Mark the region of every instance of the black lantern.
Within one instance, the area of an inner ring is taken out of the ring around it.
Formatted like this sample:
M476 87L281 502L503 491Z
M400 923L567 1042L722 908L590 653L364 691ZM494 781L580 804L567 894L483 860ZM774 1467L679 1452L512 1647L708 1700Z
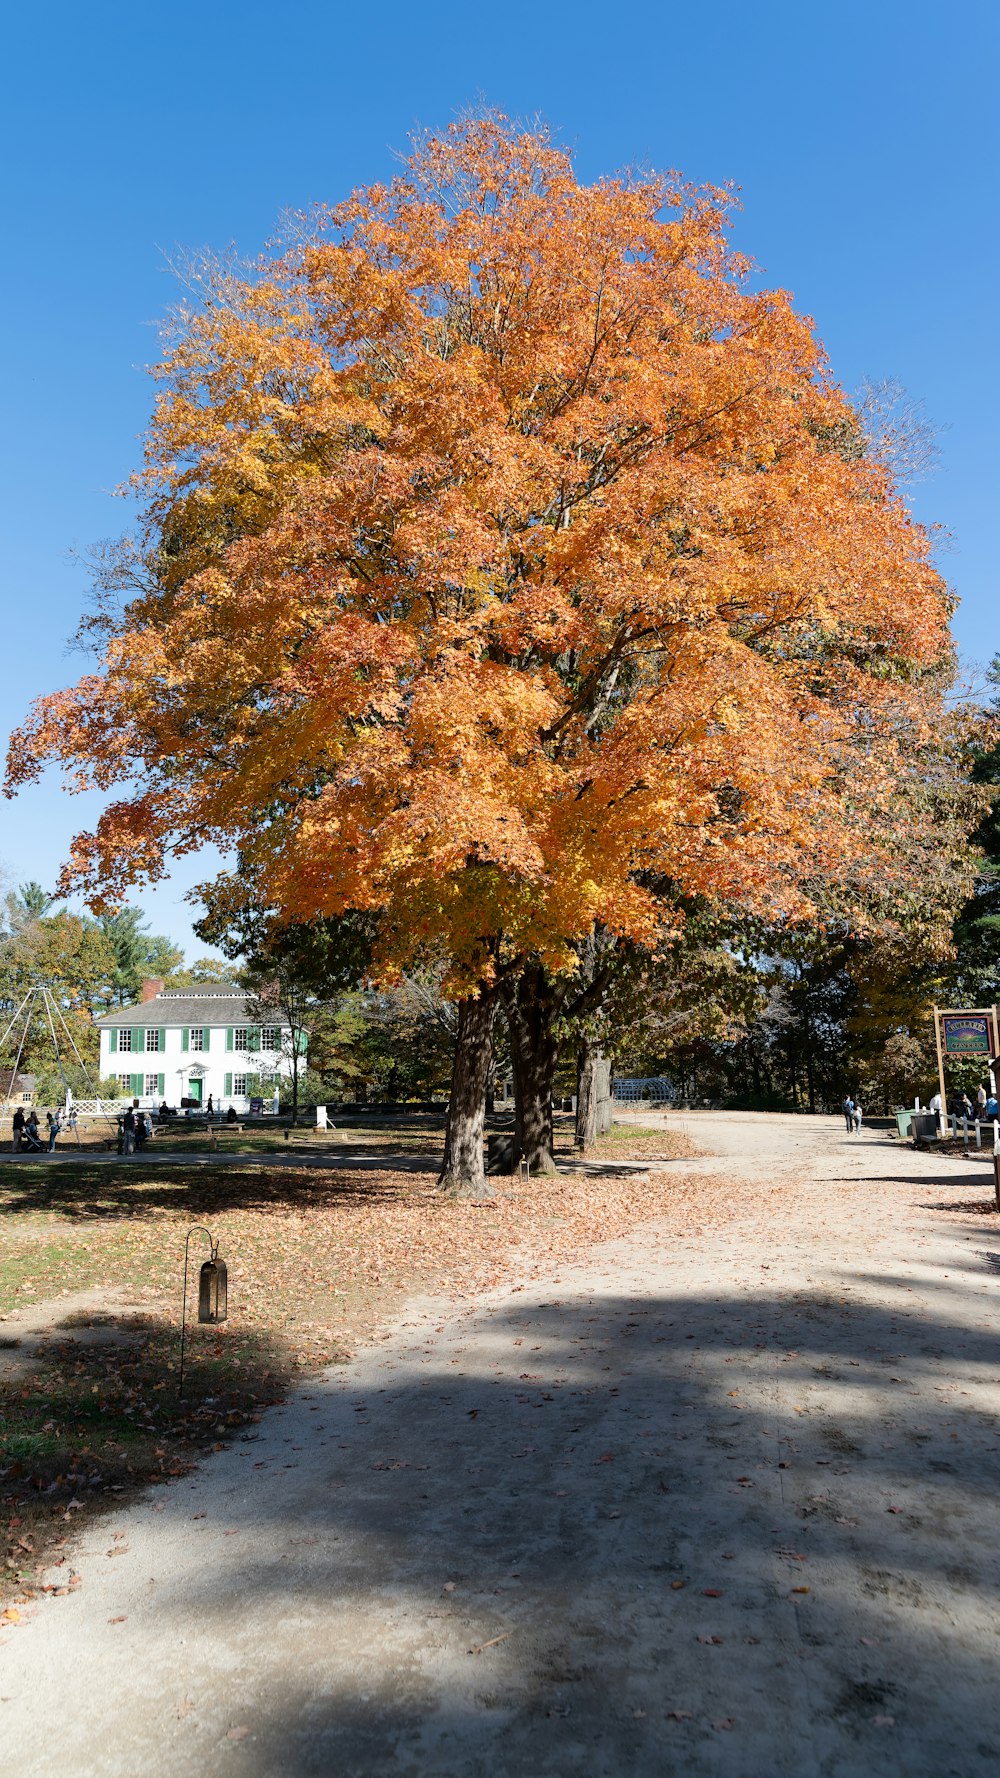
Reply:
M227 1265L219 1256L219 1243L203 1225L194 1225L188 1231L185 1243L185 1250L180 1358L179 1394L183 1395L187 1301L187 1288L190 1238L196 1233L205 1234L210 1246L210 1256L201 1266L199 1279L198 1318L199 1323L218 1324L227 1319Z
M198 1320L202 1323L218 1323L227 1319L227 1269L225 1261L218 1258L218 1244L213 1244L210 1258L203 1263L200 1270L198 1313Z

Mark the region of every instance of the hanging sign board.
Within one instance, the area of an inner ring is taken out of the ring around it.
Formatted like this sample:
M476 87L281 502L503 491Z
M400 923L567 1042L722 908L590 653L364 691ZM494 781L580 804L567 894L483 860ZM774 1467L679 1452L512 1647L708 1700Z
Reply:
M990 1008L968 1009L933 1009L942 1125L947 1099L945 1061L979 1060L979 1070L989 1074L991 1092L996 1090L995 1060L999 1049L1000 1018L994 1005Z
M992 1057L997 1047L994 1040L992 1016L989 1012L974 1013L942 1013L940 1017L942 1044L945 1054L951 1056L975 1056Z

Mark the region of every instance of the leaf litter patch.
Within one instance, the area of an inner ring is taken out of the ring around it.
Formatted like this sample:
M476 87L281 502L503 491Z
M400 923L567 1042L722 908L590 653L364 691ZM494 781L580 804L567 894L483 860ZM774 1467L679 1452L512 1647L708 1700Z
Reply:
M297 1378L351 1358L358 1346L388 1338L408 1296L435 1294L452 1301L549 1272L593 1247L656 1218L669 1217L676 1235L692 1237L734 1215L734 1194L719 1194L713 1181L660 1172L498 1181L497 1196L485 1204L448 1201L420 1174L367 1171L171 1167L169 1172L98 1168L85 1162L29 1175L12 1169L0 1182L6 1256L0 1268L0 1316L5 1338L21 1342L0 1350L10 1369L0 1371L0 1525L4 1532L3 1601L21 1607L40 1591L66 1591L55 1568L69 1563L64 1551L77 1526L145 1489L174 1482L204 1455L242 1436ZM186 1399L178 1400L177 1371L184 1233L199 1221L209 1224L230 1270L230 1320L218 1327L191 1325Z

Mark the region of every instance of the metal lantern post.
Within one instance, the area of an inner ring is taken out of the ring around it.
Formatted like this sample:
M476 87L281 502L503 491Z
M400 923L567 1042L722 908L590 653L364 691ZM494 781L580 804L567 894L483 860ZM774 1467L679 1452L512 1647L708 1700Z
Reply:
M190 1238L196 1233L204 1233L209 1243L210 1256L200 1267L198 1301L198 1322L209 1324L217 1324L227 1319L227 1265L219 1256L219 1243L203 1225L192 1225L186 1236L183 1291L179 1389L179 1395L183 1395L186 1330L187 1290Z

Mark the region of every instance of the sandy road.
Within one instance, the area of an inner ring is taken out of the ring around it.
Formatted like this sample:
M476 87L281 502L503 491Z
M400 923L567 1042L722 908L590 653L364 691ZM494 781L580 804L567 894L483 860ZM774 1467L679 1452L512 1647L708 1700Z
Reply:
M256 1434L118 1516L74 1554L80 1590L34 1607L29 1621L0 1635L0 1741L8 1768L24 1774L149 1778L217 1771L239 1778L474 1778L628 1778L901 1775L911 1778L994 1778L1000 1767L998 1707L1000 1403L996 1338L1000 1227L961 1205L990 1197L988 1168L916 1155L877 1136L849 1142L836 1123L706 1113L687 1124L720 1158L705 1165L706 1193L727 1192L732 1220L700 1236L663 1219L545 1280L459 1307L418 1304L390 1341L268 1415Z

